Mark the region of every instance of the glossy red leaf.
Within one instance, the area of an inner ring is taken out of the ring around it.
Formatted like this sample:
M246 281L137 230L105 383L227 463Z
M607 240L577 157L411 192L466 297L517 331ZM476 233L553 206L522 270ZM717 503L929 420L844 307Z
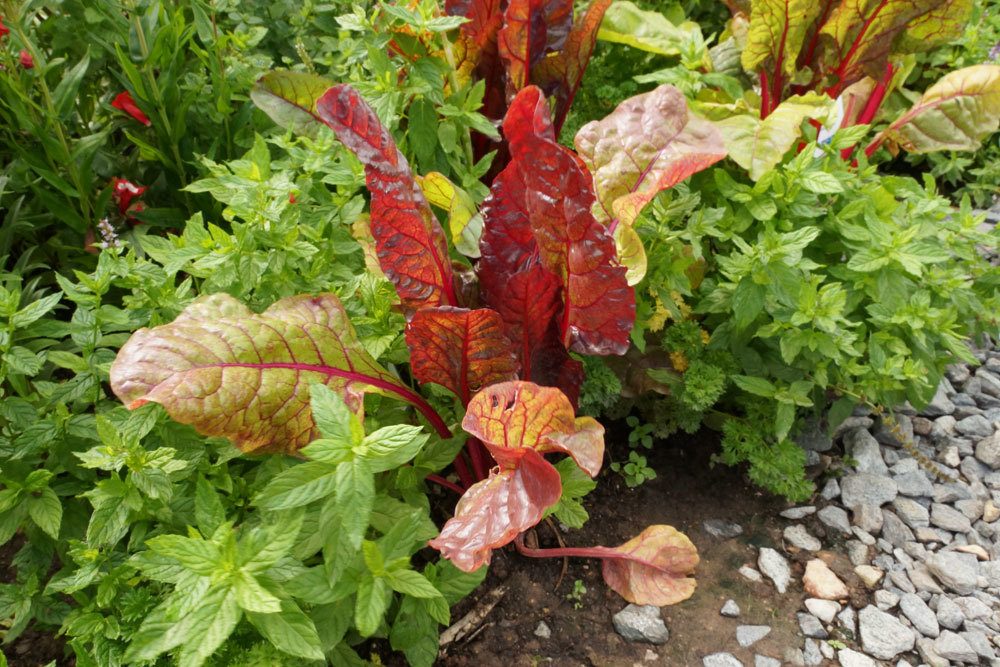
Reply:
M126 113L139 122L147 126L151 126L151 121L135 102L130 92L125 91L118 94L111 103L112 107Z
M411 366L414 376L422 383L433 382L453 391L466 405L474 392L488 385L511 380L516 376L517 362L511 343L505 334L503 321L496 311L489 309L472 310L450 307L439 307L417 310L406 328L406 340L411 352Z
M471 572L490 562L492 550L508 544L519 534L537 524L542 518L546 509L559 501L562 491L560 475L556 469L534 450L526 450L516 468L509 468L491 473L490 477L470 487L459 501L454 517L448 520L438 536L429 542L430 546L438 550L457 567L466 572Z
M549 54L535 66L531 74L533 82L555 99L555 106L553 124L556 136L560 132L566 117L581 83L596 43L597 35L602 19L612 0L593 0L586 11L579 16L569 32L564 44L557 52Z
M365 167L367 185L371 195L371 229L380 263L388 279L393 282L402 302L411 309L444 305L456 305L452 273L445 234L433 214L404 157L395 144L391 135L378 119L374 111L351 86L343 84L330 88L316 103L316 114L334 130L339 140L361 160Z
M574 0L544 0L542 10L544 19L546 40L544 53L550 53L563 49L574 24L573 18ZM533 66L537 61L532 61ZM540 58L541 54L535 58Z
M602 573L607 584L626 600L634 604L663 606L677 603L689 598L695 590L696 581L690 576L699 562L697 549L685 535L668 525L654 525L648 527L638 536L613 549L600 547L593 549L602 559Z
M629 347L629 337L635 314L634 292L627 282L625 269L617 263L614 241L607 228L596 220L590 210L595 200L591 178L574 153L556 142L546 100L537 87L531 86L518 93L507 113L503 127L510 146L513 168L517 170L525 186L524 203L542 263L559 278L563 291L563 310L560 320L560 331L564 345L577 352L589 354L623 354Z
M507 91L509 98L528 85L532 65L544 55L547 39L544 6L546 0L509 0L504 15L504 22L498 34L499 54L506 64L507 74Z

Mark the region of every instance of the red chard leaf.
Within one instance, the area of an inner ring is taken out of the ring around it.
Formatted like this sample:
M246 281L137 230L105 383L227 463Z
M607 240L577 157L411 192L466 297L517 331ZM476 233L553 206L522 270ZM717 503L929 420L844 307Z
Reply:
M544 0L542 9L545 27L545 33L546 41L544 53L550 53L562 49L573 26L573 14L574 4L573 0Z
M504 23L498 34L499 53L507 67L507 93L510 98L528 84L531 68L544 54L547 38L544 6L546 0L509 0L504 16Z
M318 436L309 405L309 384L322 383L338 393L353 410L360 410L365 392L376 392L410 401L425 413L442 435L449 430L424 401L382 367L362 347L339 299L333 294L291 297L278 301L259 316L225 293L198 298L171 323L135 332L120 350L110 370L111 388L130 410L149 402L160 403L175 421L193 425L201 434L227 437L245 452L293 453Z
M316 110L319 117L334 130L339 140L365 164L367 186L371 193L371 230L376 242L376 250L384 273L395 286L403 304L412 309L443 305L457 305L446 237L430 208L405 159L386 128L381 124L372 108L349 85L338 85L329 89L317 103Z
M670 526L654 525L648 527L638 536L613 549L598 547L602 561L602 573L607 584L626 600L634 604L662 606L675 604L689 598L695 590L696 581L690 576L699 562L697 550L687 536Z
M558 277L563 288L563 310L560 323L560 331L564 345L577 352L588 354L623 354L629 347L629 336L635 316L634 292L627 282L625 269L617 263L615 243L607 228L594 218L591 208L595 200L590 176L574 153L556 142L545 98L537 87L531 86L521 91L513 101L502 126L511 148L512 167L518 170L525 185L524 200L530 224L537 243L541 262Z
M568 453L582 469L593 477L599 471L603 458L603 427L589 417L576 418L569 401L559 390L526 382L506 382L489 386L475 395L469 403L462 428L484 443L499 464L487 479L471 487L458 503L454 517L446 523L439 536L429 543L463 571L472 571L489 562L492 550L511 542L517 535L538 523L548 508L558 502L562 490L560 476L556 468L541 456L546 452Z
M453 391L466 405L474 392L488 385L511 380L516 376L517 362L510 341L504 333L504 324L499 314L491 309L470 310L451 307L439 307L417 310L406 328L406 340L411 352L411 366L414 376L422 383L433 382Z

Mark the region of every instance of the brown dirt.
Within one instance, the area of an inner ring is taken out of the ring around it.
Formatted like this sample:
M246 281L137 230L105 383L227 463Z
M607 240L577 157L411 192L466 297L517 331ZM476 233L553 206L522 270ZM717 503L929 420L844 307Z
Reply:
M801 648L803 640L795 617L804 596L800 583L806 557L793 564L793 584L787 595L779 595L769 583L752 583L736 571L743 564L755 565L756 548L765 545L781 549L781 530L786 522L776 516L787 504L749 485L741 470L718 465L710 468L710 455L718 449L717 438L707 433L656 444L646 457L659 476L636 489L629 489L618 475L607 470L585 503L591 518L584 528L562 536L572 546L621 544L651 524L667 523L685 532L698 548L702 560L696 572L698 587L691 599L661 611L672 636L664 646L627 642L614 632L611 617L627 604L602 582L599 562L571 559L561 582L562 559L526 559L509 547L495 554L490 572L481 588L452 612L456 620L497 586L507 586L507 592L472 639L451 648L439 663L449 667L546 665L565 666L700 665L703 656L719 651L728 651L747 664L753 664L755 653L782 659L786 648ZM737 624L770 624L772 632L750 649L741 649L734 638ZM703 520L724 519L738 522L745 530L739 538L719 540L702 531ZM720 616L720 607L730 597L742 608L738 620ZM541 546L556 546L551 530L543 524L536 530ZM578 579L588 588L579 605L567 597ZM550 640L533 636L540 620L553 630ZM851 569L832 554L826 554L836 572L848 574Z

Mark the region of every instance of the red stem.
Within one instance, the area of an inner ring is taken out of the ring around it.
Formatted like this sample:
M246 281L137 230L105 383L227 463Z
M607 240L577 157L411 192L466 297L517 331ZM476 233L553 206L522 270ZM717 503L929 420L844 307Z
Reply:
M609 547L598 546L590 547L569 547L534 549L523 544L523 533L515 538L514 543L516 548L521 555L534 558L552 558L573 557L607 559L623 559L630 560L629 556Z
M835 73L838 77L838 81L829 91L831 97L836 98L843 89L844 76L852 60L864 39L866 33L874 21L887 4L889 0L882 0L879 4L865 20L860 29L847 53L841 61Z
M884 74L875 87L864 108L858 117L856 125L861 125L868 124L873 120L884 100L895 69L891 63L887 63L886 70ZM852 146L842 150L841 157L845 160L849 159L856 147ZM870 153L865 152L870 157Z
M761 70L760 74L761 92L761 105L760 116L761 120L765 119L770 112L770 107L771 103L769 86L767 74L766 70Z
M482 444L475 438L470 438L466 443L466 450L468 451L473 471L477 480L482 480L488 478L488 472L483 457Z
M461 486L452 482L441 476L434 474L430 474L426 476L426 480L435 483L456 493L459 495L463 495L465 493L465 489Z
M470 471L468 466L462 456L462 452L460 452L453 461L453 465L463 485L466 489L474 485L477 481L474 475Z

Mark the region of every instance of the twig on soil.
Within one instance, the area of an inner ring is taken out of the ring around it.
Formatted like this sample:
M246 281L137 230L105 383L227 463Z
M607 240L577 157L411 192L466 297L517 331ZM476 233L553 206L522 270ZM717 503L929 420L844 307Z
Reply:
M566 545L557 527L550 517L546 517L545 520L555 536L556 540L560 547L566 548ZM568 557L564 557L560 574L555 583L553 590L557 592L568 570L568 565L569 561Z
M460 641L467 636L469 640L480 632L480 627L485 619L507 592L507 587L499 586L491 591L479 601L478 605L441 633L440 638L441 655L446 654L446 647L450 644Z

